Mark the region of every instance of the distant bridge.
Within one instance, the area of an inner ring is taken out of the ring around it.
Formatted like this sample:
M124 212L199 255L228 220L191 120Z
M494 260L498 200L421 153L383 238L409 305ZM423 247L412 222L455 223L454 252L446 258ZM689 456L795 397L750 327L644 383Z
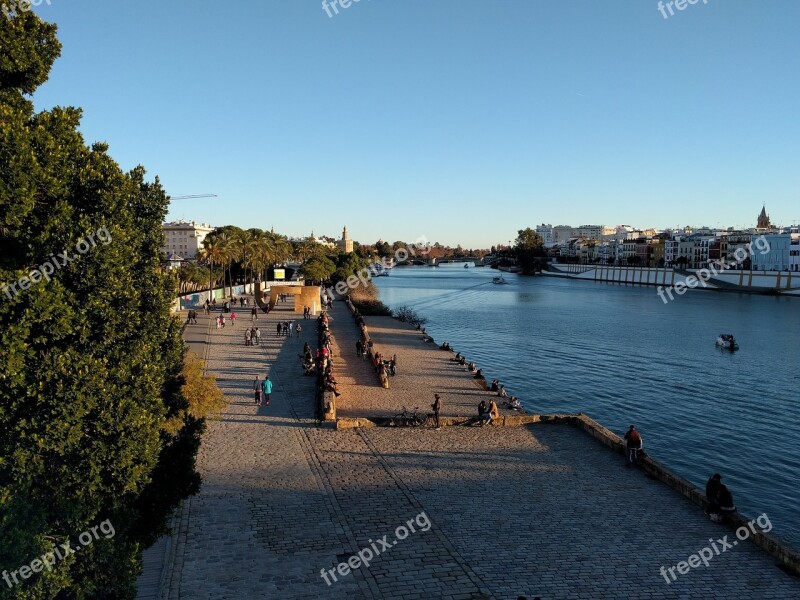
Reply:
M456 263L474 263L475 267L489 266L497 262L498 258L496 256L488 255L482 258L463 256L435 258L416 257L399 264L408 264L434 266L443 264Z

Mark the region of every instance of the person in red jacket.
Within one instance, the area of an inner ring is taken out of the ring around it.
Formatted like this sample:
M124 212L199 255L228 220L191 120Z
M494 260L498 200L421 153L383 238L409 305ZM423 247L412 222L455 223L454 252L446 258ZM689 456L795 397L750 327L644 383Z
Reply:
M634 425L630 425L628 432L627 431L624 437L628 452L628 464L635 464L636 462L639 451L643 449L643 441L640 433L636 430Z

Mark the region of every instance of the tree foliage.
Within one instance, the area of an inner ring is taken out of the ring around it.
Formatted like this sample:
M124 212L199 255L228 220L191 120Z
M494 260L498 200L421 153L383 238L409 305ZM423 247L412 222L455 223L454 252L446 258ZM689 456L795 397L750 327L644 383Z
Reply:
M518 233L513 250L517 264L521 272L526 274L530 274L536 271L541 259L546 256L541 236L534 230L530 228L517 231Z
M304 278L313 282L321 283L331 277L336 269L336 265L328 258L323 256L312 258L301 267L300 271Z
M114 537L100 539L8 591L4 581L0 589L19 598L133 598L141 548L163 530L168 511L200 485L193 463L203 423L186 412L189 405L181 392L184 347L180 323L169 314L176 280L161 270L162 225L168 201L158 179L147 183L143 167L124 174L101 142L88 148L78 130L81 110L61 107L35 114L28 96L45 80L60 49L54 26L41 22L32 10L0 15L0 283L17 284L47 261L60 261L49 277L0 295L0 570L16 570L68 540L108 519L115 529ZM108 240L78 255L80 241L103 229ZM181 415L184 419L168 430L165 425ZM51 258L66 252L73 260Z

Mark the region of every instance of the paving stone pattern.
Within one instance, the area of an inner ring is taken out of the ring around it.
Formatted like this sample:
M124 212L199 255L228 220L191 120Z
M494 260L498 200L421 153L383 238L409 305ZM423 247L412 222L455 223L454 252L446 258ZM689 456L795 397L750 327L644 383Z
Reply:
M660 566L672 566L725 534L734 539L733 532L710 522L693 504L635 469L625 469L622 458L568 425L492 428L445 427L441 430L378 428L339 431L317 425L313 418L313 380L302 376L298 356L303 340L275 338L275 321L297 317L280 306L268 316L261 315L262 347L244 347L244 319L233 328L213 331L209 365L232 404L221 420L209 424L197 463L205 481L199 494L185 503L179 519L165 597L187 599L294 598L379 598L516 599L518 595L548 599L641 598L645 599L800 598L800 581L784 574L765 553L746 541L668 585L659 573ZM382 551L367 569L362 566L328 586L319 574L384 538L391 547ZM269 408L252 404L252 379L268 371L276 386ZM304 321L303 339L313 339L313 321ZM426 532L417 520L423 511L432 525ZM403 535L410 519L417 531Z

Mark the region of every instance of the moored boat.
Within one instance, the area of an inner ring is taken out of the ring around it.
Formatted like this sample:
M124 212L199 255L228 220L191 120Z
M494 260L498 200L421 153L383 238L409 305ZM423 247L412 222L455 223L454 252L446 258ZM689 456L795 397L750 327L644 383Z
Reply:
M738 350L739 348L738 342L737 342L732 334L720 334L716 341L716 345L719 347L730 350Z

